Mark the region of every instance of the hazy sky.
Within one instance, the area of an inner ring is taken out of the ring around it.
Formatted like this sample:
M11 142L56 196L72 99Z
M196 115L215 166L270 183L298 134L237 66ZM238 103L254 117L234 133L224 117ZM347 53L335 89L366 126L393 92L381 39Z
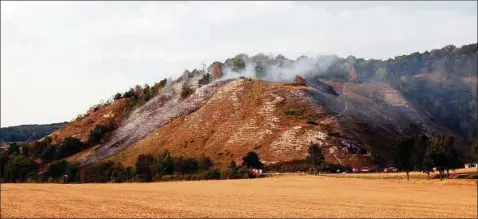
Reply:
M365 58L387 58L402 54L439 48L453 43L458 46L477 42L477 2L294 2L90 2L5 2L1 1L1 126L69 121L103 99L107 99L117 92L123 92L136 84L153 83L165 77L179 75L186 69L199 68L203 62L209 64L216 59L222 61L239 53L255 54L260 52L278 54L294 59L301 55L334 54L341 56L353 55Z

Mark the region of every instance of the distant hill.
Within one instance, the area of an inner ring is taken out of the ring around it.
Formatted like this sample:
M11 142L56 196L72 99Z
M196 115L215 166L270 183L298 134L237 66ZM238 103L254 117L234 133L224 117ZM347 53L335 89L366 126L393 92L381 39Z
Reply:
M59 129L68 123L64 122L60 123L44 124L40 125L36 124L32 125L25 125L15 126L0 128L0 142L19 142L35 140L41 139L54 131Z
M249 151L256 151L265 165L273 165L305 159L307 155L307 147L311 142L322 146L326 162L357 166L373 164L385 166L392 162L392 142L398 136L433 135L444 134L456 137L455 148L464 159L470 157L470 142L478 140L477 75L477 62L478 48L476 43L457 48L451 45L425 52L399 56L386 60L367 60L350 56L343 58L335 56L308 57L302 56L293 61L281 55L271 56L260 54L252 56L240 54L223 62L216 61L207 68L187 70L176 80L166 79L152 85L136 86L106 102L94 106L68 124L49 135L53 144L57 144L68 137L75 137L86 143L93 132L98 139L89 148L68 157L68 161L78 161L84 166L108 160L121 163L126 166L133 166L141 154L157 155L167 150L174 156L200 157L205 155L211 158L217 167L224 168L232 161L241 162L242 156Z

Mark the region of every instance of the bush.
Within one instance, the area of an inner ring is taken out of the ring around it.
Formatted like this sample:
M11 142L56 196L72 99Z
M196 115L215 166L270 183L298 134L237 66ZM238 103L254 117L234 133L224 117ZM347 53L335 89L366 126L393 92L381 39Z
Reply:
M243 161L242 165L247 167L250 168L262 169L264 165L261 162L259 156L256 152L252 151L250 151L243 157Z
M129 90L123 94L123 98L133 98L137 99L138 97L136 94L134 89L133 88L129 88L131 89Z
M56 154L55 158L58 159L64 158L72 155L82 151L88 147L89 146L82 142L77 138L72 137L69 137L65 138L61 146L57 147L56 152Z
M209 84L212 80L212 78L210 74L209 73L205 73L207 74L204 74L202 78L198 81L199 86L205 85Z
M154 159L153 158L151 155L145 155L141 154L142 155L139 155L136 164L135 162L136 172L136 176L138 181L143 182L151 182L152 180L152 175L151 166L152 164Z
M113 125L110 125L109 127L102 125L96 125L94 129L90 130L88 137L87 143L91 146L101 143L101 140L113 129Z
M50 165L47 169L42 175L42 178L46 180L47 179L51 178L56 179L63 178L63 175L65 175L67 171L68 166L68 162L64 160L60 161L55 161L52 163Z
M193 89L185 84L182 87L181 95L180 93L182 99L186 99L188 97L192 94L194 93L194 89Z
M199 174L199 179L203 179L207 180L214 179L220 179L221 177L221 173L216 169L212 169L204 171Z
M118 100L122 98L122 94L120 93L116 93L114 97L114 100Z

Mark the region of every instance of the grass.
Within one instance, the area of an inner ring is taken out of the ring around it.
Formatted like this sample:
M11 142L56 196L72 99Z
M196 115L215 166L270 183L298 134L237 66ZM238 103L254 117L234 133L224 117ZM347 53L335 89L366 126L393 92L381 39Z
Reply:
M477 197L476 184L449 184L435 180L430 181L420 180L407 181L403 180L369 180L353 178L337 178L303 175L284 176L247 180L201 181L182 182L103 184L1 184L1 217L155 217L434 217L476 217Z
M379 173L358 173L336 174L322 174L325 176L339 178L352 178L373 179L406 179L406 172L401 172L387 173L381 172ZM450 171L450 178L455 178L456 175L461 174L477 175L478 169L474 168L463 168L459 169ZM427 174L420 172L410 172L410 179L427 179ZM437 171L430 173L430 179L435 179L439 178ZM462 181L476 182L476 180L466 180L462 179Z

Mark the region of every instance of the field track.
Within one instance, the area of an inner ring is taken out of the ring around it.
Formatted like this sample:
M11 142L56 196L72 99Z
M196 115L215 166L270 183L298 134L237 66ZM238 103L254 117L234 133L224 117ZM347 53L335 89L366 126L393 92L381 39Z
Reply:
M183 182L103 184L1 184L1 218L14 217L153 217L434 217L458 217L477 218L477 185L472 181L449 180L442 182L435 180L428 181L417 179L408 181L391 179L379 180L299 175L289 175L262 179Z

